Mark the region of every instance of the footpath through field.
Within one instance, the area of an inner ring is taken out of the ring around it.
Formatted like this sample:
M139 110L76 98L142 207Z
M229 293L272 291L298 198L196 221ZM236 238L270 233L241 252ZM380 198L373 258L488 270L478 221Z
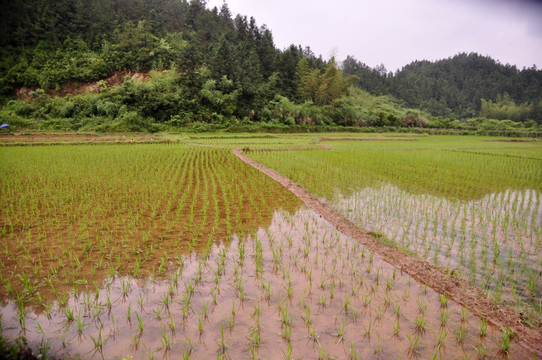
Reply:
M480 290L464 278L453 272L449 272L420 257L408 255L398 250L380 243L375 238L341 215L336 212L327 204L318 199L297 183L273 170L268 168L244 155L243 149L236 148L232 151L239 159L274 179L295 195L314 211L336 227L342 233L356 240L379 255L382 259L408 274L418 281L429 286L439 293L443 294L464 306L477 315L488 319L489 322L498 327L508 327L518 336L520 344L529 350L538 353L542 353L542 334L522 324L522 318L520 314L505 305L497 305Z

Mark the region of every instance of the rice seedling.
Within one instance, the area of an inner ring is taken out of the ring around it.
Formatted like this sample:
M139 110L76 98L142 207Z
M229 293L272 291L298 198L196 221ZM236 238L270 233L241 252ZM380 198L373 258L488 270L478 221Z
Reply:
M424 314L420 314L415 320L414 323L416 331L416 332L421 333L423 334L427 329L427 323L425 319L425 315Z
M488 323L487 319L482 318L480 321L479 333L480 337L484 337L487 335L487 331Z
M161 339L160 339L164 349L167 351L169 350L172 342L172 340L168 337L167 333L166 328L164 325L162 328Z
M407 334L407 338L409 343L409 347L408 350L410 354L417 355L425 346L425 344L421 343L419 334L409 334L411 333Z
M102 338L102 332L103 326L100 326L98 333L98 335L96 338L91 335L90 336L91 339L94 346L95 351L98 351L102 349L104 345L107 340L107 338L105 339Z
M438 341L437 346L440 347L444 346L444 344L446 340L448 333L444 328L440 328L439 331L438 337Z
M457 343L460 344L465 340L467 333L465 328L462 325L457 328L456 327L455 334Z
M229 347L226 343L225 341L224 330L222 326L220 328L220 338L217 342L218 346L218 354L223 355L225 355L226 352Z
M502 333L503 333L500 344L499 343L500 352L504 354L508 354L509 353L510 345L510 340L511 340L513 336L513 332L509 329L505 327L505 328L502 329Z
M335 331L336 333L337 341L339 342L343 341L346 329L347 319L344 319L344 320Z
M144 328L144 324L142 318L140 314L136 312L136 316L138 323L139 332L142 333Z
M449 318L449 314L448 310L443 310L445 311L441 311L440 314L441 325L442 327L446 325L448 322Z
M398 316L395 320L393 331L393 335L396 336L398 336L400 331L400 324Z

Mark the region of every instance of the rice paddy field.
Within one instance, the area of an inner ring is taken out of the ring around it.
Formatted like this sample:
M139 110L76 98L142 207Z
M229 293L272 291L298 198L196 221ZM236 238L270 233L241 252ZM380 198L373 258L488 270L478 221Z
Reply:
M10 343L22 344L47 358L72 359L301 359L439 359L498 358L531 359L537 356L510 328L501 328L387 262L354 239L348 237L272 179L238 159L231 150L242 147L251 158L297 182L359 228L403 249L410 256L420 256L467 279L498 304L505 304L522 313L524 325L541 331L542 303L542 141L505 141L499 138L366 134L211 134L96 139L73 136L1 138L0 157L0 326L2 337Z

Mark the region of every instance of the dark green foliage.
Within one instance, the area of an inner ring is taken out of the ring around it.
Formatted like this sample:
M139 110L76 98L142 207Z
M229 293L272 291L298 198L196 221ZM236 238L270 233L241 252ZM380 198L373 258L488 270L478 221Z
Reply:
M244 126L256 122L287 126L318 126L331 125L369 127L457 128L470 131L520 131L515 121L523 123L525 128L533 128L542 122L542 72L533 68L520 71L509 65L504 66L489 58L473 54L460 54L452 58L433 63L425 61L411 63L395 74L387 73L383 65L373 69L349 56L339 67L333 59L325 61L309 49L293 45L282 51L275 48L271 31L264 26L257 26L255 19L240 15L233 17L225 2L220 8L207 9L205 0L61 0L52 2L43 0L21 0L3 5L0 20L0 119L11 124L11 129L30 128L49 130L154 131L166 128L189 128L195 130ZM120 71L142 72L153 75L146 81L127 79L110 85L104 80ZM101 93L63 96L91 82ZM404 102L398 102L390 96L375 97L352 90L351 83L375 95L393 94ZM16 91L26 86L29 99L13 101ZM478 117L487 118L478 122L449 120ZM406 106L425 110L407 110Z
M462 53L450 58L434 62L424 61L415 61L393 74L387 74L383 67L373 69L351 57L347 58L343 64L344 74L353 74L359 77L358 86L374 94L390 93L403 100L410 106L424 109L435 116L462 118L481 116L525 122L531 120L542 123L541 103L542 99L542 72L534 67L520 70L509 64L503 65L493 59L474 53Z

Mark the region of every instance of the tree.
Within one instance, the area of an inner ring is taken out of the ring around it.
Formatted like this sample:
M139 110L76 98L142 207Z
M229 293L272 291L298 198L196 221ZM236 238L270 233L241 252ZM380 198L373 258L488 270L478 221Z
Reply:
M345 93L347 89L356 78L355 76L343 77L342 71L338 69L334 57L329 61L324 72L322 72L310 66L306 57L299 61L296 76L299 95L301 99L310 100L315 104L321 106L330 104Z

